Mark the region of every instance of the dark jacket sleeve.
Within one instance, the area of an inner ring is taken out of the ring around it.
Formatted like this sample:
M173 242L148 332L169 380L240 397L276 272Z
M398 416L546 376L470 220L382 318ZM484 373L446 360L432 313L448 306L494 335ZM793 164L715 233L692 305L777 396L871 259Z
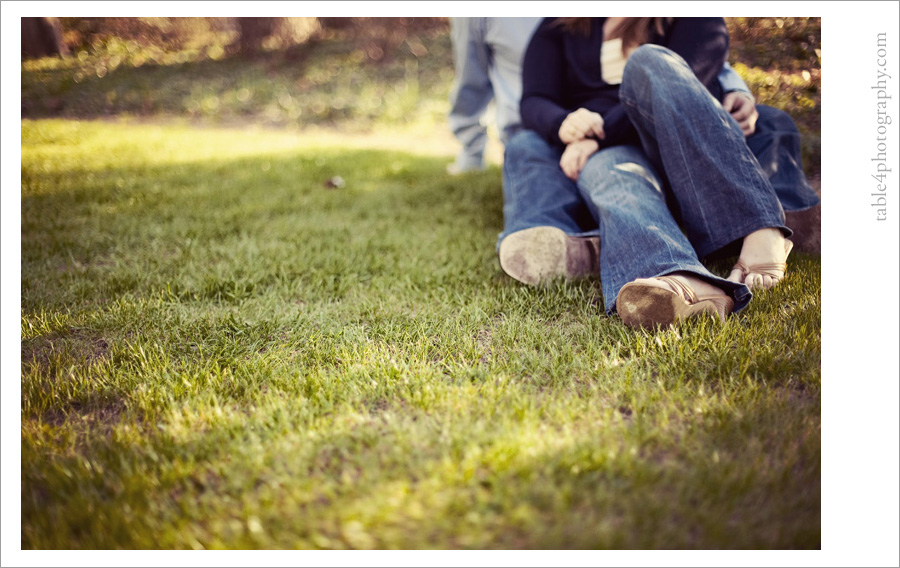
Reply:
M566 64L560 30L550 27L554 19L546 18L537 28L526 51L523 61L523 91L520 108L523 127L539 133L546 141L559 145L558 129L570 111L563 106L565 86L565 73L564 68Z
M717 99L721 100L723 93L717 77L728 57L729 37L724 18L675 18L663 35L652 38L651 42L664 46L680 55L688 64L698 78ZM600 148L639 142L639 136L625 113L624 106L620 103L610 109L604 116L604 127L605 139L599 141Z
M721 86L718 81L718 76L728 56L729 38L727 27L723 18L678 18L673 21L665 36L664 45L682 56L698 78L717 99L721 99L722 93Z

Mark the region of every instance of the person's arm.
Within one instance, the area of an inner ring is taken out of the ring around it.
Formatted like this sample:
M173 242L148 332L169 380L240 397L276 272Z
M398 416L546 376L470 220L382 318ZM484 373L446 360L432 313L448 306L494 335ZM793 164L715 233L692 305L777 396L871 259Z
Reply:
M740 91L752 96L750 89L742 78L726 60L718 76L718 81L724 93Z
M745 136L751 136L755 131L755 126L759 115L755 103L755 99L747 85L739 74L726 61L718 77L718 80L725 94L722 101L723 108L736 120Z
M563 105L565 88L564 81L564 68L566 64L560 39L560 30L551 28L552 18L547 18L538 27L531 39L523 60L523 87L520 111L523 127L535 131L548 142L561 148L564 144L559 137L559 128L569 112Z
M667 34L665 46L679 54L688 64L698 78L716 98L721 99L722 88L718 81L718 76L727 59L729 47L729 37L724 18L676 18Z
M451 37L453 49L455 76L454 84L451 94L451 108L448 119L450 128L456 138L463 146L455 162L448 169L453 173L482 168L484 151L487 137L487 130L481 119L493 97L489 74L490 55L483 36L483 25L475 18L451 18Z

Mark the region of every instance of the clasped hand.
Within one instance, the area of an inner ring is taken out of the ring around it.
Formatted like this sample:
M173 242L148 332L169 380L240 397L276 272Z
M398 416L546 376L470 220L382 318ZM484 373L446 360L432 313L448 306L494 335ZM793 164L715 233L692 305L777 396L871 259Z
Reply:
M566 176L576 182L589 157L600 149L597 139L604 139L605 135L603 128L604 120L600 114L584 108L580 108L566 116L560 127L558 133L560 140L567 145L560 159L560 166Z
M558 131L559 139L567 145L560 159L560 166L568 178L576 182L588 158L600 149L597 139L605 139L604 121L601 115L584 108L580 108L566 116ZM737 121L745 137L754 134L758 114L753 96L736 90L726 94L723 101L723 107Z
M582 140L568 143L560 159L560 166L567 177L573 181L577 181L580 174L589 158L599 150L599 144L596 139L587 138Z
M741 91L731 91L725 95L722 104L723 108L734 118L740 127L745 137L749 137L754 133L757 120L759 115L752 95Z
M579 108L566 116L559 129L558 134L560 139L563 143L568 144L593 136L599 139L604 139L605 135L603 128L604 121L601 115L597 113L584 108Z

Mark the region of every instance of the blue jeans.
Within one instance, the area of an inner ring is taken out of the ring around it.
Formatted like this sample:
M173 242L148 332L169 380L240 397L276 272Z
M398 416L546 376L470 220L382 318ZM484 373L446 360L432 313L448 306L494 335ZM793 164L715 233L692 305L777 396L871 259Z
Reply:
M613 313L619 289L632 280L685 271L721 288L735 300L735 312L745 307L752 297L748 287L714 276L698 260L760 228L777 227L790 236L777 196L743 138L739 126L703 86L680 56L657 45L645 45L634 51L627 62L619 95L641 138L642 147L624 146L605 148L590 157L576 184L567 178L559 166L560 151L529 130L512 137L507 147L504 168L504 230L499 240L516 231L540 225L556 226L571 235L600 237L600 276L607 313Z
M801 137L797 126L788 114L776 108L761 104L756 106L759 113L755 131L751 136L746 138L747 143L773 187L785 211L799 211L811 208L819 203L820 199L809 183L803 171L801 153Z

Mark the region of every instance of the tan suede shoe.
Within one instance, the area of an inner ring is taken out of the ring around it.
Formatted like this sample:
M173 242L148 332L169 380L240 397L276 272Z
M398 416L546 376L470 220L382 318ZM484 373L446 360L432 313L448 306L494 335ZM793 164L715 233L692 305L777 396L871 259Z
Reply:
M504 238L499 247L499 257L501 268L511 277L526 284L535 285L558 277L577 278L599 273L599 251L600 243L598 237L572 237L556 227L542 226L515 232Z
M675 278L664 276L658 278L638 279L622 287L616 299L616 310L623 322L632 328L651 328L661 326L668 326L679 320L702 314L716 315L723 323L728 314L733 311L734 301L729 296L721 295L698 297L691 288Z

